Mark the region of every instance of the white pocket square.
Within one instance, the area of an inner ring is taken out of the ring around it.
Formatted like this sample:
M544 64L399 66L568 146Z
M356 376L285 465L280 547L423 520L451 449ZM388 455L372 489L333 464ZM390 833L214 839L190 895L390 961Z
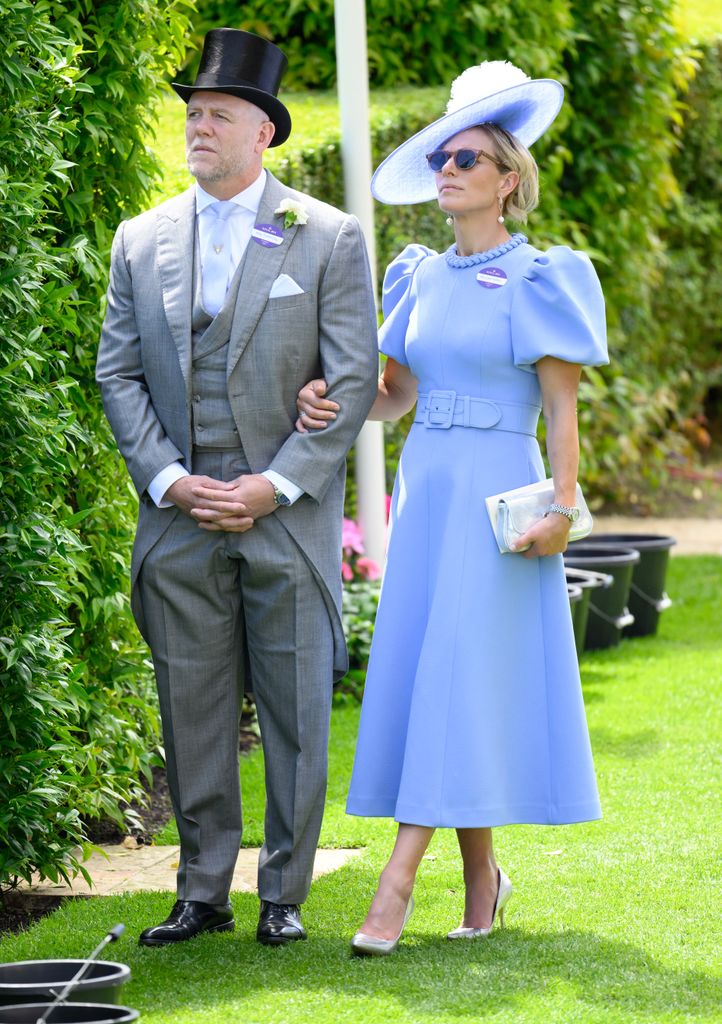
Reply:
M269 294L269 299L288 296L304 294L304 290L288 275L282 274L274 281Z

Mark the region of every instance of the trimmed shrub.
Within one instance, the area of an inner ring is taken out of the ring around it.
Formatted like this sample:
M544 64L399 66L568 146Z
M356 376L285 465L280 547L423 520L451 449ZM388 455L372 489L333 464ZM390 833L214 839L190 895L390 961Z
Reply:
M653 316L663 326L667 344L662 356L672 377L676 376L677 399L684 429L703 449L708 442L705 409L712 425L719 425L722 408L722 39L703 46L698 54L699 71L687 94L679 148L672 162L681 192L671 208L661 234L666 247L660 282L653 296Z
M662 282L665 257L661 233L678 189L671 164L677 144L675 129L681 122L681 95L695 67L672 27L672 0L655 0L643 5L630 5L622 0L602 0L594 4L573 0L572 8L577 39L565 58L570 81L569 100L574 112L563 137L570 154L560 182L562 206L571 220L583 224L588 247L596 259L607 302L612 366L586 375L581 394L584 405L581 411L583 479L602 496L624 500L628 487L636 488L641 478L652 484L662 481L670 452L686 444L679 429L681 410L675 379L677 368L669 365L667 328L654 313L653 299Z
M0 328L4 342L0 350L0 443L2 531L2 602L0 638L0 785L4 794L0 814L0 884L18 876L27 878L35 866L51 877L78 865L70 851L83 835L74 801L80 775L72 725L77 713L70 648L68 612L83 550L71 512L56 484L67 477L66 456L82 440L69 397L73 385L60 337L68 336L76 323L68 284L72 258L54 245L54 227L46 216L49 191L68 176L62 152L63 129L53 111L57 95L67 95L73 80L66 66L66 54L73 51L72 40L62 37L26 3L0 10L0 32L7 45L0 71L4 100L0 115L0 132L4 141L0 177L2 241L0 248Z
M148 133L151 101L164 74L182 58L187 0L174 0L160 8L148 0L3 1L0 5L0 36L3 40L0 177L0 278L2 346L0 350L0 514L3 603L0 613L0 886L39 871L51 878L76 872L82 855L83 815L123 818L123 803L141 794L140 775L148 772L158 740L157 715L143 652L127 607L127 563L135 507L126 476L109 440L92 374L99 327L110 238L121 213L142 207L156 166L143 141Z
M571 27L568 0L541 0L523 5L486 5L455 0L376 0L366 5L368 58L370 82L376 87L447 84L463 68L495 55L515 60L538 75L548 75L558 69L557 55L562 52ZM265 0L248 0L240 7L236 0L206 0L194 20L194 41L198 49L207 30L224 26L252 31L273 41L282 48L290 60L284 83L288 89L322 89L335 87L335 33L333 0L292 0L284 4L270 4ZM193 78L198 60L197 52L186 71L186 77Z

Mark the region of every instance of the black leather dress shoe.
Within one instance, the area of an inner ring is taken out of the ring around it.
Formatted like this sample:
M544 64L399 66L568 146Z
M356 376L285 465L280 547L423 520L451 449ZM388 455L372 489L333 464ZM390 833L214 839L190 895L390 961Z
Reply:
M293 941L307 939L307 934L300 919L300 909L298 905L282 905L262 900L256 938L261 943L269 945L282 945Z
M160 924L144 930L139 937L139 945L160 946L188 940L204 932L230 931L234 929L233 913L230 903L219 906L207 904L203 902L177 900L167 919Z

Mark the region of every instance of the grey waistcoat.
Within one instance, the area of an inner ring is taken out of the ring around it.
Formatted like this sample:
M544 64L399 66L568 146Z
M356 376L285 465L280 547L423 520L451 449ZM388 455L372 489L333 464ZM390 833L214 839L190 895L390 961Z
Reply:
M197 234L193 272L192 343L192 410L193 444L199 448L239 449L241 445L228 397L227 382L228 345L245 253L232 279L223 306L214 318L203 307L200 255Z

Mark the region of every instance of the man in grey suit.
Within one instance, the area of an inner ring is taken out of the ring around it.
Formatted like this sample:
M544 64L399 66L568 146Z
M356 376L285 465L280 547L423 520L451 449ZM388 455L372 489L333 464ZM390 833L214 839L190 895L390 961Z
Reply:
M324 805L332 680L345 672L346 653L341 620L341 532L346 456L376 394L377 361L374 302L365 245L356 219L283 185L262 167L263 152L288 138L291 118L276 94L287 60L276 46L247 32L221 28L208 34L196 83L173 86L187 104L186 144L194 188L121 225L114 240L107 308L96 369L106 413L141 500L132 564L132 605L138 626L151 647L160 701L169 781L181 842L176 902L167 920L142 932L141 945L163 945L234 927L228 895L242 830L238 759L239 704L246 682L254 691L266 762L265 840L259 859L259 941L275 945L306 937L298 909L307 896ZM342 410L325 431L301 434L294 430L296 392L307 380L323 376Z

